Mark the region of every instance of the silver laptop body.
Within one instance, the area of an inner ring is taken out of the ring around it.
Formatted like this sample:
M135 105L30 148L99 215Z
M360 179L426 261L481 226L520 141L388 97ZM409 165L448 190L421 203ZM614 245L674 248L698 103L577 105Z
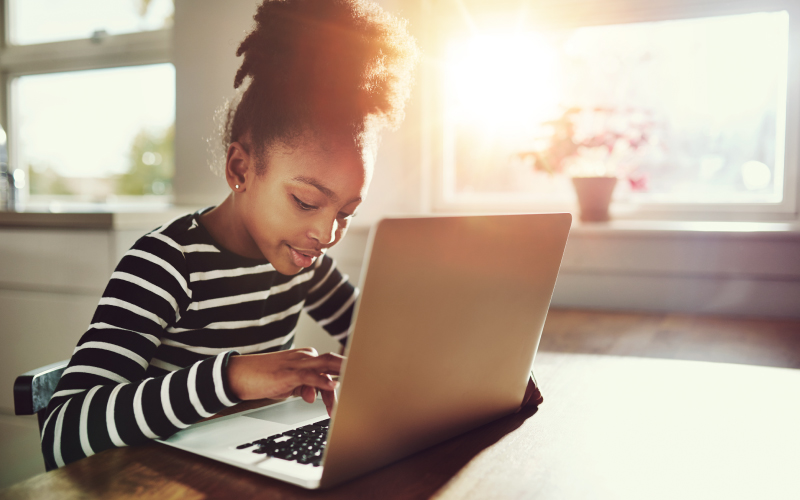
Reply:
M239 445L329 418L321 401L309 405L299 398L197 424L162 441L166 444L310 489L328 487L378 468L423 449L516 411L522 400L547 313L571 223L571 214L543 214L390 219L381 220L371 232L360 285L361 296L355 310L354 325L340 379L339 398L331 420L321 467L254 453L251 448L237 449Z

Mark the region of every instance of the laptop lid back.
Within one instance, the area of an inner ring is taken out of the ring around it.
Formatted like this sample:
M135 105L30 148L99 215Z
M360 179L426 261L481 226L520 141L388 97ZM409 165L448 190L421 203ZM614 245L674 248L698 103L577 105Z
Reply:
M519 409L547 313L571 223L571 214L529 214L525 215L391 219L382 220L373 231L360 287L362 292L355 314L355 322L343 370L341 391L329 435L321 486L330 486L386 464L508 414Z

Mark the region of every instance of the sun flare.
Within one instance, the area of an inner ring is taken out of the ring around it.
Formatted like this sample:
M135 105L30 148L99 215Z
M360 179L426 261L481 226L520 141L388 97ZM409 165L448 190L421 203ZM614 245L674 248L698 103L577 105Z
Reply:
M483 124L495 130L501 130L526 124L539 123L551 117L557 109L559 98L556 67L557 53L540 36L530 33L513 35L475 35L468 39L454 40L448 45L445 66L445 94L449 109L456 121Z

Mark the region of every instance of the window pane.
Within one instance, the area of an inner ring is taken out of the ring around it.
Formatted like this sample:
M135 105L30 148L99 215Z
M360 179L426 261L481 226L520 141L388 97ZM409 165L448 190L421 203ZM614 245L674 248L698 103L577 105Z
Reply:
M13 139L15 168L28 169L30 195L71 195L83 201L104 202L118 195L170 194L174 167L173 150L175 104L175 71L171 64L156 65L27 76L15 80L12 89L12 121L15 133Z
M11 0L9 8L9 43L20 45L89 38L97 31L104 31L110 34L119 34L153 30L171 27L174 9L173 0Z
M783 189L783 149L787 75L788 13L778 12L696 19L580 28L571 31L539 35L475 37L450 45L445 96L445 177L450 196L504 195L543 199L572 196L565 174L607 173L628 179L616 193L638 202L703 203L780 203ZM536 158L566 157L557 176L533 169ZM560 147L574 150L572 155L555 154L553 138L572 127L568 141L561 137Z

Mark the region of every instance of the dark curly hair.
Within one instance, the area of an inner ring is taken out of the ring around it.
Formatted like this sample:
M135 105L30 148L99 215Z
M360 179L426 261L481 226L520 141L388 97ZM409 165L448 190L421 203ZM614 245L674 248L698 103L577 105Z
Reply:
M406 22L387 14L376 4L363 0L265 0L259 7L254 17L256 25L239 46L236 54L244 58L234 80L234 88L244 88L238 99L227 106L222 138L225 148L248 133L259 154L278 140L289 144L306 132L346 134L360 147L364 147L364 138L384 127L395 127L402 121L404 105L410 93L414 69L419 53L415 40L406 32Z

